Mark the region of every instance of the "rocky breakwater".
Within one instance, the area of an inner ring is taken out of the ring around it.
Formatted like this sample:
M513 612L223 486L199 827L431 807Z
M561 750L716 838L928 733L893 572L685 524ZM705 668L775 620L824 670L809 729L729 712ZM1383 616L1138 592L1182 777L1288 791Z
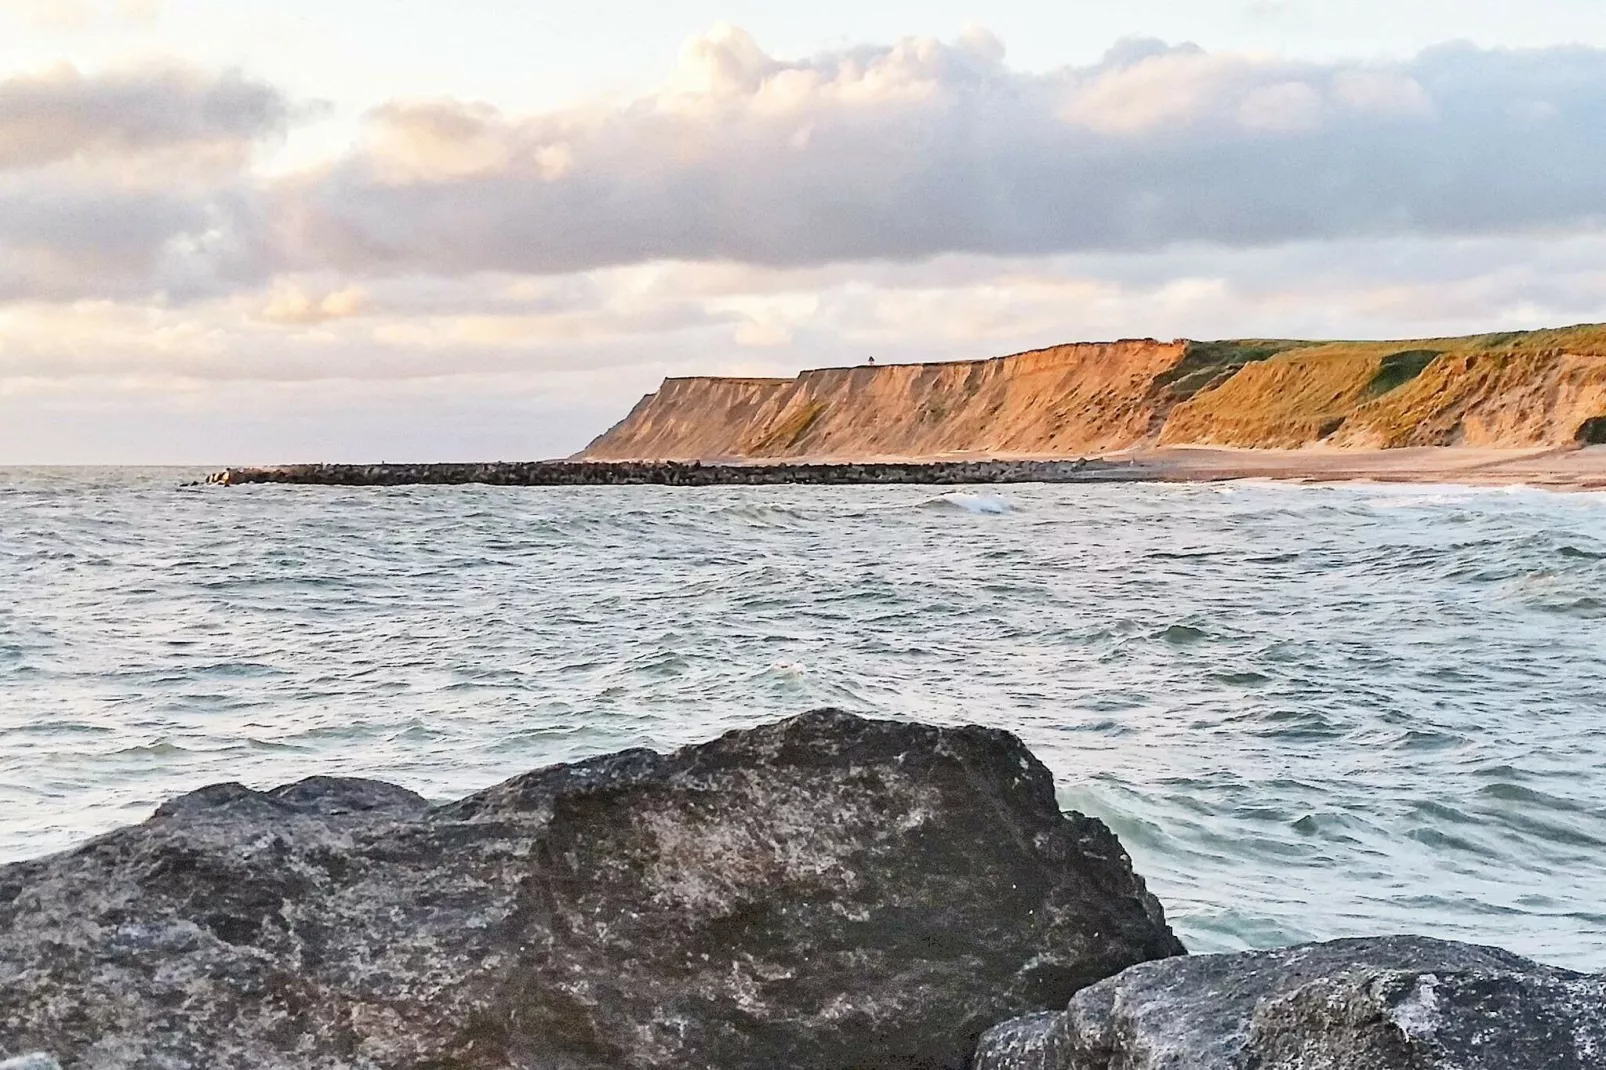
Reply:
M1183 952L1115 836L1099 821L1057 809L1051 775L1013 735L985 728L935 728L821 711L664 755L641 750L536 771L443 807L381 782L317 778L265 792L225 783L167 802L146 824L114 832L64 854L0 868L0 1058L57 1059L66 1070L336 1070L644 1070L648 1068L961 1070L988 1026L1024 1013L1063 1007L1077 991L1133 965Z
M942 485L1047 482L1123 481L1145 478L1146 473L1135 465L1079 459L1043 460L1023 459L839 463L708 464L696 462L660 461L565 461L415 464L318 464L226 469L206 478L206 484L231 485L266 483L357 486L386 486L432 484L481 484L511 486L640 485L691 486L805 484L909 484Z

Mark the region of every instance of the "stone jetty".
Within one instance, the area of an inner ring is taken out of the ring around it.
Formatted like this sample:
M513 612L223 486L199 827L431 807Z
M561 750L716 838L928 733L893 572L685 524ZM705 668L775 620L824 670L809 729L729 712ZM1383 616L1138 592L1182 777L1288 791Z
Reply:
M554 461L394 464L315 464L229 468L207 477L205 484L232 485L268 483L351 486L482 484L509 486L639 485L693 486L803 484L832 485L863 484L927 484L931 485L1127 481L1154 477L1133 464L1081 459L1037 460L1033 459L833 463L753 463L731 464L667 461Z

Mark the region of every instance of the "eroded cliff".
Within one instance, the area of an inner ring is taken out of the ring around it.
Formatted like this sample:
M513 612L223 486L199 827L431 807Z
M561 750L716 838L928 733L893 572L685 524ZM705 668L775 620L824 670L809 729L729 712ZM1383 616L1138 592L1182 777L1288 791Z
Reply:
M1102 344L1073 344L982 361L818 369L791 380L670 379L584 452L587 459L679 459L928 456L955 454L1077 454L1117 450L1154 433L1175 400L1165 378L1184 362L1187 343L1134 340Z
M817 369L791 379L670 379L581 455L593 460L934 457L957 455L1089 455L1152 445L1208 445L1284 449L1320 444L1349 449L1444 445L1527 447L1606 441L1606 326L1584 326L1554 330L1394 342L1311 342L1291 340L1161 341L1149 339L1067 345L981 361Z

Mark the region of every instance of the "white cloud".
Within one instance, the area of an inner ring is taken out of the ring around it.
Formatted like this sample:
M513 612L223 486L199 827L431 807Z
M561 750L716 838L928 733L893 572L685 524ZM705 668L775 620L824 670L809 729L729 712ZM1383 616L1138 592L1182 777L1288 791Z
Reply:
M294 326L308 326L360 315L367 305L367 294L361 287L349 286L319 294L311 291L297 280L278 280L273 287L260 311L260 318L271 323Z
M727 27L689 44L678 74L656 94L522 115L460 101L393 102L372 110L360 145L327 165L278 181L251 172L256 147L279 136L297 113L281 92L236 76L165 70L89 76L70 68L0 82L0 296L125 296L142 290L182 301L252 285L279 271L458 276L480 272L562 274L658 260L727 261L778 266L913 259L957 252L1007 256L1157 249L1194 241L1232 247L1391 234L1503 234L1545 225L1598 226L1606 209L1606 52L1578 47L1519 53L1448 45L1402 63L1310 63L1125 41L1094 66L1035 75L1009 70L997 39L973 30L952 45L921 38L790 61L768 56L746 32Z
M102 24L121 26L148 27L158 21L162 6L161 0L0 0L0 16L8 16L27 25L51 30L80 30Z
M1270 85L1258 86L1246 94L1239 108L1239 121L1248 129L1280 133L1293 133L1317 129L1322 123L1323 99L1320 93L1308 83L1301 81L1287 81Z
M689 46L680 71L658 93L525 115L458 100L394 101L372 110L361 139L318 168L283 179L260 170L261 154L299 114L284 94L243 77L169 68L103 73L61 69L0 80L0 460L84 458L80 443L144 443L110 459L221 459L188 446L218 432L252 458L402 456L529 455L574 450L667 373L785 374L835 362L979 357L1073 339L1130 336L1404 336L1606 319L1606 145L1594 133L1606 115L1606 52L1577 48L1519 53L1447 46L1399 63L1310 63L1124 41L1097 64L1036 75L1012 70L991 34L836 50L801 62L770 57L742 31L727 28ZM523 405L539 435L510 416Z
M1286 241L1409 233L1498 233L1551 224L1595 225L1606 213L1606 143L1593 134L1606 120L1606 52L1580 48L1513 53L1450 45L1400 64L1299 62L1128 42L1097 65L1039 75L1010 71L994 38L974 33L954 45L916 38L883 48L852 48L796 62L770 57L740 30L725 28L688 46L680 72L662 92L619 105L595 104L533 115L509 115L481 105L393 104L374 112L362 151L277 189L272 217L287 262L358 272L564 272L657 259L719 260L788 265L971 252L1008 255L1161 248L1184 241L1246 247Z
M0 455L8 462L90 460L246 461L547 456L571 453L669 374L789 375L804 367L878 360L935 360L994 355L1067 340L1141 336L1409 337L1606 319L1606 235L1497 239L1404 239L1319 242L1227 252L1198 245L1157 253L1014 257L947 255L923 261L777 268L662 262L544 278L483 274L458 278L399 277L366 282L357 316L324 315L339 276L293 276L256 291L167 306L127 301L14 302L0 311ZM284 299L291 314L270 321L261 311Z
M0 378L69 379L111 375L213 382L388 380L506 375L532 381L556 372L669 366L690 373L733 360L765 362L780 374L811 364L896 354L908 360L976 357L1074 339L1128 336L1410 336L1482 328L1606 319L1606 236L1317 242L1227 253L1199 246L1162 253L1011 257L951 255L916 263L849 264L786 269L669 262L546 278L480 275L460 279L378 278L358 288L330 276L289 276L254 291L180 304L154 305L138 301L16 302L0 309Z
M1339 71L1332 79L1333 94L1339 101L1359 112L1417 118L1430 118L1433 112L1432 100L1420 82L1402 70L1362 69Z

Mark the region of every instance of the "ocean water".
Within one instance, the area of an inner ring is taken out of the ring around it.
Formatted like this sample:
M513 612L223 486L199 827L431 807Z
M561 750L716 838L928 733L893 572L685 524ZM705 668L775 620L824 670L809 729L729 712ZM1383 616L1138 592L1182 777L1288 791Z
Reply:
M664 748L823 705L941 723L980 722L1018 732L1056 773L1063 805L1104 817L1119 833L1191 950L1224 950L1363 933L1410 931L1493 944L1574 968L1606 969L1606 495L1437 487L1270 485L748 488L180 488L194 473L175 470L0 470L0 861L42 854L145 816L170 795L226 779L264 787L318 773L378 776L445 800L540 765L642 744Z

